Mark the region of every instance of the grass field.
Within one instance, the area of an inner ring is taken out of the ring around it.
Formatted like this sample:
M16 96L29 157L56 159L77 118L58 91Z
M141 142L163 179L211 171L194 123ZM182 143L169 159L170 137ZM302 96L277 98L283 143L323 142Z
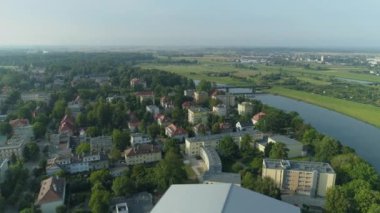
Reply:
M293 90L280 87L275 87L267 91L268 92L295 99L310 103L316 105L339 112L355 118L362 121L366 122L375 126L380 127L380 108L372 105L358 103L350 101L338 99L330 97L318 95L300 91Z
M186 65L176 64L162 64L148 63L139 65L143 68L163 70L181 75L191 79L199 80L203 79L213 82L238 86L251 86L256 80L255 76L283 72L288 74L308 83L316 85L325 85L330 84L329 77L337 77L365 81L380 82L380 77L363 73L353 73L365 70L363 67L344 66L336 65L320 65L316 64L312 66L321 66L327 70L308 69L298 66L289 66L254 64L255 69L241 68L234 66L234 58L230 57L214 56L205 56L203 57L176 57L171 59L178 60L182 59L193 60L197 60L199 64L190 64ZM376 126L380 128L380 108L372 105L358 103L320 95L312 94L305 92L287 89L278 87L275 87L268 91L268 92L277 94L291 98L300 100L339 112ZM229 73L234 77L226 77L210 76L209 73ZM242 77L248 79L247 83L235 77Z

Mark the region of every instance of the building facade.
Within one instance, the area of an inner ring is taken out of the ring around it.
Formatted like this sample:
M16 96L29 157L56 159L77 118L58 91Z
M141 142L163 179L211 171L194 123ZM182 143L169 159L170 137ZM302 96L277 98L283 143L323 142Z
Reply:
M188 109L188 122L192 124L202 123L207 125L208 117L209 110L204 108L198 107L193 107Z
M158 161L162 159L161 151L159 147L152 144L142 144L135 147L125 150L125 159L126 165L134 165L148 163L154 162Z
M335 185L336 174L332 168L328 163L317 162L297 161L281 160L263 159L262 177L268 177L272 179L283 192L299 194L306 195L313 197L318 196L322 197L326 196L327 190Z
M243 102L238 104L238 114L241 115L249 115L253 113L253 104L249 102Z

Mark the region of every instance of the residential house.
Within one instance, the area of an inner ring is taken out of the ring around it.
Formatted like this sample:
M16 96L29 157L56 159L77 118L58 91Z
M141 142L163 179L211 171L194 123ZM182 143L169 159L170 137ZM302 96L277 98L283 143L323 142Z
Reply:
M130 86L133 88L138 87L136 86L140 86L143 90L144 89L148 86L147 85L146 81L138 78L134 78L130 80Z
M148 163L154 162L158 161L162 159L161 149L157 146L152 144L141 144L134 147L132 147L126 150L125 151L125 159L126 165L134 165Z
M200 123L207 124L208 120L208 118L209 110L205 108L197 107L193 107L188 109L188 122L192 124L195 124Z
M160 104L165 110L169 110L174 108L174 103L171 98L167 96L164 96L160 98Z
M167 135L169 137L179 139L181 140L187 137L187 133L184 129L173 124L169 124L165 129L165 135Z
M252 117L251 121L252 120L253 125L255 125L262 119L266 116L266 113L262 112L260 112L256 114Z
M281 190L282 192L287 193L293 193L311 196L312 197L319 196L323 197L326 196L327 191L335 185L336 174L331 166L327 163L320 162L298 161L267 159L263 159L262 177L268 177L272 179Z
M151 91L142 91L140 92L136 92L135 94L139 99L140 103L141 103L145 101L150 101L148 100L152 101L153 105L155 101L155 97L153 92Z
M182 103L182 109L187 110L192 107L194 106L193 102L189 101L186 101Z
M157 115L157 113L158 115L160 111L159 108L155 105L150 105L146 106L146 111L151 113L153 116L153 117Z
M211 134L211 132L208 126L204 124L200 123L196 125L193 128L193 130L196 136L207 135Z
M68 103L68 106L67 106L73 116L73 117L77 117L77 116L81 111L82 106L82 102L80 98L80 96L77 96L74 101Z
M128 127L131 132L136 132L138 130L140 123L141 122L137 120L133 120L128 122Z
M187 89L185 90L184 91L184 96L189 97L194 97L195 90L191 89Z
M66 114L62 120L61 120L59 128L59 132L60 134L64 134L73 135L73 134L75 130L74 122L74 118L69 115Z
M64 203L64 202L66 190L66 183L65 179L57 176L56 176L43 180L41 183L41 187L36 201L35 204L40 206L41 211L44 213L48 213L55 212L57 207L65 204Z
M157 122L159 126L161 126L165 127L170 124L170 119L164 115L162 114L158 114L155 118L155 119Z
M14 119L16 120L12 120L8 123L12 126L13 131L13 135L14 135L25 140L27 142L31 140L34 136L33 128L31 124L30 126L28 119Z
M151 143L152 141L152 139L148 136L142 133L132 133L130 137L130 141L132 146L136 146L140 144L144 144Z

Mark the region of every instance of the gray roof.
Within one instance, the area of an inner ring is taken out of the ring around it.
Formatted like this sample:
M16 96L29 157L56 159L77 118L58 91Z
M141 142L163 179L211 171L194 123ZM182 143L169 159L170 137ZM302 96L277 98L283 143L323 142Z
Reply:
M286 145L290 145L288 146L295 145L302 145L302 143L298 141L283 135L272 135L274 136L270 136L268 137L277 142L280 142Z
M233 173L219 172L221 173L217 173L211 174L213 173L208 173L203 176L203 182L211 182L228 183L236 184L240 185L241 183L241 175L238 173Z
M264 168L275 169L292 170L305 171L317 171L321 173L335 173L333 169L330 165L330 164L322 162L302 161L280 160L282 159L264 159L263 162L263 166Z
M271 212L292 213L300 213L300 209L297 207L258 193L240 187L232 184L186 184L182 185L172 185L163 196L150 213L208 213L221 212L225 213L246 212L273 213Z

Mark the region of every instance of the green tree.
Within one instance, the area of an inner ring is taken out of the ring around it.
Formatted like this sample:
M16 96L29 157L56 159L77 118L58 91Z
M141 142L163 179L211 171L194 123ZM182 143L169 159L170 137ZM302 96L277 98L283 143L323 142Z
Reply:
M37 138L41 138L45 135L46 131L46 127L43 123L39 122L36 122L34 123L32 129L33 127L34 137Z
M269 154L269 158L274 159L287 159L288 155L288 151L289 151L286 147L286 145L280 142L276 143L274 143L271 149Z
M133 183L130 178L129 178L125 176L122 176L115 178L112 185L112 190L116 196L125 196L131 194L133 191Z
M350 200L349 195L346 189L345 189L341 186L335 186L335 187L328 189L326 196L326 210L329 212L343 213L350 212L354 212L354 206L352 205L352 201Z
M245 188L261 193L274 198L279 199L281 198L281 192L279 188L278 188L273 180L268 177L263 178L263 180L260 176L259 178L255 178L252 173L248 172L246 172L242 180L242 186Z
M96 183L100 183L104 186L108 186L107 185L110 181L112 178L112 177L109 171L104 169L100 170L99 170L91 172L89 179L89 180L92 185L96 185Z
M217 148L218 153L219 153L222 158L229 159L231 160L238 156L239 150L238 146L236 144L233 140L233 138L229 136L225 136L220 142Z
M53 118L57 119L58 120L62 119L62 118L64 115L66 107L66 103L65 101L61 99L61 100L56 101L53 108L52 114Z
M12 133L13 130L11 125L7 122L1 122L0 125L0 134L5 135L8 137L10 137Z
M128 132L126 131L121 131L117 129L114 129L112 133L113 144L114 146L115 147L121 151L124 151L126 147L130 145L130 136Z
M179 155L175 151L171 150L170 150L165 154L165 158L159 162L155 169L155 179L157 183L158 188L163 191L167 189L171 184L175 184L182 183L186 178L186 172L185 172L183 163Z
M210 82L205 80L201 80L198 85L197 84L196 90L200 92L201 91L210 92L212 87L212 86Z
M57 207L56 208L56 213L66 213L67 211L67 209L65 205L61 205Z
M86 154L90 153L91 150L90 145L91 144L84 142L82 142L77 146L75 151L77 155L81 155L82 156Z
M316 152L315 156L318 161L329 162L332 158L340 153L340 150L341 146L339 142L327 136L326 135L323 139L316 144Z
M34 142L30 142L32 143L28 143L24 146L23 153L23 158L27 161L34 160L38 160L39 158L39 149L38 145Z
M156 123L152 123L154 124L149 125L147 130L149 135L150 135L151 138L155 139L158 134L159 136L160 130L160 126Z
M104 188L101 184L102 183L97 183L93 186L92 190L91 195L89 202L89 207L91 208L91 212L97 213L101 213L108 212L110 196L111 196L110 192L109 192L106 190Z

